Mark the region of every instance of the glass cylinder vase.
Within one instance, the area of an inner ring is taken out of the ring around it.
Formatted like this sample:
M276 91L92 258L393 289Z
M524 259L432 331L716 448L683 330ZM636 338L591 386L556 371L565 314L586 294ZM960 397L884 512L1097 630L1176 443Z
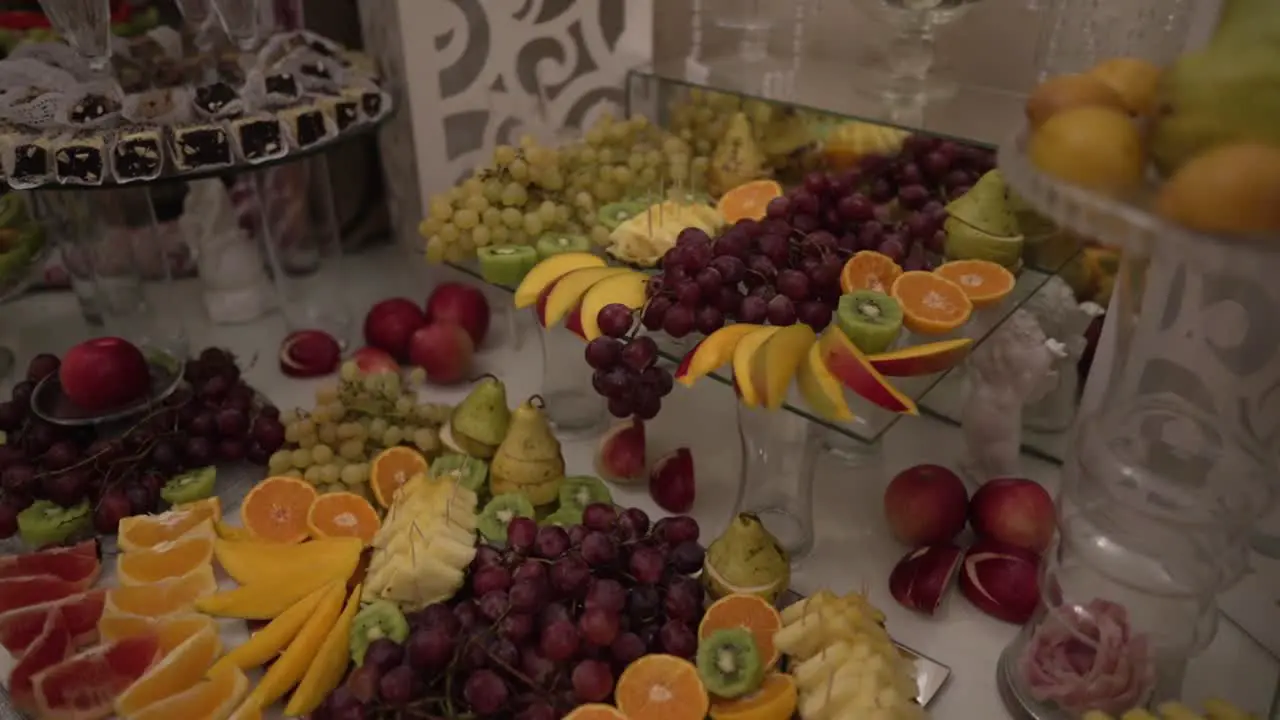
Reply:
M546 405L545 413L559 434L587 435L603 429L606 419L606 400L593 388L591 368L586 364L583 339L561 326L546 327L540 335L543 361L541 394Z
M789 411L752 408L739 404L737 413L742 452L740 494L733 514L747 512L756 514L793 560L804 557L812 550L815 538L813 516L813 487L815 463L821 449L821 435L817 426L805 418Z

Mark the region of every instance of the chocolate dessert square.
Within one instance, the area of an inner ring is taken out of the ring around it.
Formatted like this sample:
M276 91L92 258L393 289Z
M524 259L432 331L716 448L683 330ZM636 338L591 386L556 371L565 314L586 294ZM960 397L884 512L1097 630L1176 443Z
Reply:
M113 99L104 95L92 94L86 94L77 101L69 111L68 118L71 123L79 125L93 122L104 117L110 113L118 111L121 106Z
M358 124L362 119L360 111L360 98L358 93L345 92L338 95L326 97L321 102L332 118L337 132L341 133Z
M332 131L331 126L323 109L315 105L306 105L282 110L280 116L291 134L295 145L299 148L305 148L315 144L329 137Z
M194 104L202 112L211 116L216 116L224 112L234 103L239 102L239 94L226 82L218 81L196 88L194 95Z
M305 76L326 81L334 79L332 74L326 64L318 60L302 63L298 68L299 72Z
M232 135L236 143L239 154L244 160L251 163L264 162L284 156L288 152L280 120L270 114L259 114L235 120L231 123Z
M100 135L85 134L58 141L55 145L54 155L55 175L59 183L91 186L102 185L106 172L106 161L105 142Z
M366 118L371 121L380 119L386 110L388 105L385 93L380 90L374 89L362 91L360 95L361 108Z
M264 86L267 94L290 99L295 99L300 96L301 91L296 78L293 74L286 72L279 72L266 75L264 79Z
M214 168L230 165L232 161L232 151L227 132L220 125L206 124L198 124L173 129L173 160L178 168L185 171Z
M48 182L52 175L50 145L45 138L37 136L18 136L12 144L12 164L7 169L10 186L19 189L32 188Z
M117 134L112 151L112 166L115 179L120 183L155 179L161 174L163 163L162 135L158 129L150 128L125 129Z

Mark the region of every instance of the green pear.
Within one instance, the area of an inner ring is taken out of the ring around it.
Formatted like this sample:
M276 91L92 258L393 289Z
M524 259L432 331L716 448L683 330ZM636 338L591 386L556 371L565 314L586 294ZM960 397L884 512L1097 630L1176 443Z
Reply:
M1210 41L1210 47L1231 46L1237 49L1247 44L1269 44L1273 50L1280 46L1280 6L1273 0L1224 0L1220 11L1218 24Z
M507 405L506 391L503 382L490 374L481 378L464 400L455 407L450 417L450 427L454 441L468 456L479 458L491 458L499 445L506 436L511 419L511 413Z
M563 481L565 465L559 441L553 433L546 415L534 401L541 398L532 398L521 405L512 413L508 431L498 447L490 464L490 491L494 496L515 491L524 494L535 505L546 505L558 497L560 485Z
M954 217L950 217L943 223L946 236L944 251L946 258L950 260L971 259L992 261L1010 269L1016 269L1021 259L1024 239L1022 235L996 235L982 230Z
M975 228L995 236L1013 236L1018 234L1018 222L1007 201L1007 186L999 170L991 170L985 174L963 195L951 201L946 207L948 214Z

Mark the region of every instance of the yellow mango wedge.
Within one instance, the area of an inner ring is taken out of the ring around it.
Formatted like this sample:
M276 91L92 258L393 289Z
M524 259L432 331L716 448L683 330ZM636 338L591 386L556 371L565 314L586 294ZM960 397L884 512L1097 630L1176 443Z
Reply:
M270 622L267 626L252 635L248 641L232 650L217 661L209 671L211 675L231 667L246 670L262 666L276 657L297 635L325 594L328 588L321 588L308 595Z
M214 543L214 555L222 569L242 586L277 580L283 571L304 570L324 575L333 568L346 566L352 557L358 558L363 546L359 538L332 538L292 545L247 541L220 539Z
M269 581L259 581L231 590L199 598L196 602L197 610L209 615L246 619L269 620L276 618L306 596L332 582L345 582L355 570L359 557L358 553L343 559L343 564L325 568L308 568L304 566L285 572L277 570L276 577Z
M350 595L340 617L330 630L314 659L291 696L285 711L286 717L301 717L313 712L339 684L349 663L350 630L361 601L361 586L357 586Z
M260 709L266 708L276 701L297 684L315 658L343 608L343 601L346 596L344 581L333 581L327 587L325 593L314 612L282 655L269 668L259 683L250 694L247 703Z

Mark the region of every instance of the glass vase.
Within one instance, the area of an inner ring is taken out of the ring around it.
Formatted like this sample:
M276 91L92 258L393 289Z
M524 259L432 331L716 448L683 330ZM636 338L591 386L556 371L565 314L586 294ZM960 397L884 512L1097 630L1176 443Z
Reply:
M592 386L592 371L585 361L583 339L559 325L542 330L540 334L543 362L541 395L546 405L545 410L548 418L559 434L590 435L603 429L606 421L606 401Z
M1036 64L1040 80L1054 75L1082 72L1109 58L1130 57L1147 60L1163 66L1183 51L1189 34L1194 7L1191 0L1137 0L1120 4L1104 0L1053 0L1045 10L1036 55Z
M737 414L742 453L740 494L733 514L748 512L756 514L794 561L803 558L813 549L815 537L813 519L813 486L815 463L821 449L821 436L815 424L789 411L752 408L739 404Z

